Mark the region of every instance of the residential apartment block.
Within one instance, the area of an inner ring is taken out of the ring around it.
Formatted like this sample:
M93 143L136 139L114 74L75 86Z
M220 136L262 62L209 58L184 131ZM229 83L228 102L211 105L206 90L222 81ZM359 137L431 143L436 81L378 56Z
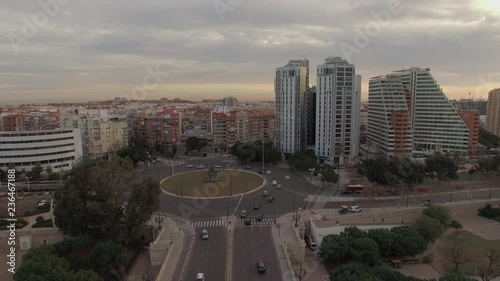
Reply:
M51 130L55 129L59 127L59 118L60 114L58 110L53 112L49 111L36 111L34 112L11 112L0 113L0 131L28 131L47 130Z
M158 144L167 146L170 150L172 146L180 141L181 135L181 114L172 109L171 109L160 112L151 113L139 112L133 114L133 121L134 143L149 148L153 148Z
M81 114L76 114L62 115L60 118L60 127L68 129L73 128L78 128L81 132L83 152L84 156L95 158L106 158L111 154L119 150L124 147L128 146L128 133L127 118L124 116L115 116L85 113L85 115Z
M413 68L396 71L386 76L375 77L370 80L368 122L368 139L375 144L380 152L389 156L405 156L420 157L438 152L458 152L464 154L474 152L474 143L476 131L473 125L470 130L467 124L472 126L476 119L469 114L461 114L469 121L465 122L446 97L442 90L432 76L429 68Z
M359 136L360 120L359 120L361 89L361 76L355 74L355 66L340 57L330 57L325 59L325 63L317 66L316 120L315 141L316 143L315 152L321 162L331 164L345 164L355 162L358 155L359 149Z
M486 121L486 125L485 129L491 133L500 136L500 89L495 89L490 91L488 96L487 109Z
M306 134L307 130L306 113L307 100L306 99L309 89L309 60L290 60L288 64L282 67L276 68L275 85L276 109L276 119L275 123L276 127L275 145L279 150L285 154L292 154L301 150L305 150L306 146Z

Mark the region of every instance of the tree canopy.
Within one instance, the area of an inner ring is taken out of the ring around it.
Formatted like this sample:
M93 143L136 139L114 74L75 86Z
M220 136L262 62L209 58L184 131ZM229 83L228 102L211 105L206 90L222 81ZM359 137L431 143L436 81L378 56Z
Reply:
M321 180L324 184L325 182L332 183L337 183L339 179L339 175L337 174L332 166L328 165L324 165L319 172L321 175Z
M427 281L424 279L420 279L410 276L406 276L398 271L393 270L389 268L381 267L370 267L366 264L351 262L353 263L344 264L337 267L329 274L331 280L354 281L421 281Z
M147 151L142 146L138 146L132 144L122 149L117 152L117 155L121 157L126 159L130 159L133 163L135 166L138 162L142 161L146 161L148 158Z
M158 195L154 200L155 192L148 197L137 190L141 188L152 192L154 183L150 180L140 183L140 187L132 186L130 179L134 174L134 169L131 161L116 156L111 162L100 160L83 160L77 163L69 173L69 177L61 188L55 191L54 197L55 203L54 213L56 225L63 234L72 236L85 235L98 240L116 239L125 225L135 225L139 221L136 217L133 222L126 220L124 205L130 205L137 209L139 204L143 204L139 209L151 212L143 214L142 220L145 216L150 217L152 213L151 208L157 205ZM124 193L132 188L133 196L140 196L142 202L132 196L127 200Z
M416 222L415 227L419 232L427 241L432 242L441 237L445 230L444 226L443 226L439 220L430 217L426 215L421 216Z
M446 207L432 204L423 210L423 214L429 217L437 220L442 224L445 229L449 227L451 223L451 210Z
M458 167L457 163L447 156L437 153L425 159L425 168L426 176L432 179L437 179L440 181L449 181L458 178L457 171L458 171Z
M250 162L258 162L262 161L262 157L264 156L264 161L268 163L276 163L282 160L282 156L280 151L273 146L275 145L271 142L264 142L264 155L263 154L262 141L256 141L252 143L235 142L231 149L231 153L243 161Z
M295 153L288 158L288 164L295 169L299 171L307 171L312 168L317 169L319 168L317 156L312 152L307 151L305 152L300 151Z
M388 159L381 156L374 159L368 159L362 162L358 167L360 173L366 176L369 181L383 185L388 185L393 186L399 183L405 183L408 185L412 185L423 182L425 177L424 166L418 163L405 159L394 158Z
M118 269L121 267L126 265L127 259L124 247L122 245L111 242L104 242L96 244L92 250L89 255L87 259L88 266L94 271L101 274L112 271L114 269Z
M392 232L396 233L396 235L392 248L393 249L392 254L395 256L414 256L423 252L426 250L428 244L425 239L415 228L411 227L396 227L391 229Z

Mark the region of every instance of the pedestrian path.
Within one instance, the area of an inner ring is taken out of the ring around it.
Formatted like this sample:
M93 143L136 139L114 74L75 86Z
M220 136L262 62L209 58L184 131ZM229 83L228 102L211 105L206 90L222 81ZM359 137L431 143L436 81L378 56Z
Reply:
M192 221L191 223L194 228L199 228L214 227L223 226L227 225L227 218L225 217L220 217L218 218L208 219L197 221Z

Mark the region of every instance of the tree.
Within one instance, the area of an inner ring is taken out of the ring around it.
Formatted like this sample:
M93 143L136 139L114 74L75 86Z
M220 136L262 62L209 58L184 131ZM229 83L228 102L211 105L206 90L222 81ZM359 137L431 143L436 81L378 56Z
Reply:
M0 181L5 181L7 178L7 172L1 169L0 170Z
M231 154L239 158L239 151L240 147L243 143L240 141L238 141L234 144L233 145L230 150Z
M47 165L45 169L46 173L50 176L53 172L53 170L51 166L49 165Z
M126 265L127 259L124 247L122 245L111 242L103 242L96 244L90 253L87 259L87 263L91 269L100 274L107 273L114 269L118 269L121 267Z
M48 180L52 181L56 181L61 179L61 176L57 173L53 173L49 174Z
M351 260L355 262L360 262L372 266L378 265L380 263L380 259L378 247L377 243L371 239L366 237L362 237L354 240L351 244L351 250L350 252Z
M32 167L31 172L31 176L33 179L33 180L37 181L41 179L41 173L43 172L43 168L39 162L38 162Z
M480 269L480 276L482 281L490 281L500 276L500 271L494 269L494 265L500 261L500 250L496 249L492 249L487 251L483 251L483 253L486 257L488 259L488 263L487 267L483 268Z
M208 145L207 141L202 141L200 140L197 145L196 150L199 152L201 152L202 149Z
M297 152L290 156L288 160L288 164L293 168L299 171L307 171L312 168L318 168L318 160L315 154L311 152Z
M72 280L73 281L102 281L102 277L101 279L98 274L92 270L79 270L74 276Z
M186 153L188 153L192 151L197 149L199 145L200 142L199 138L195 137L188 137L186 140Z
M135 145L130 145L118 151L117 150L117 155L123 158L127 159L127 158L131 160L135 166L137 163L141 161L146 161L148 158L147 151L143 147Z
M451 225L451 227L455 228L455 231L457 231L461 229L462 229L463 226L462 225L459 221L455 220L452 220Z
M225 152L227 149L227 144L225 142L221 142L217 144L216 147L217 151L220 152Z
M329 274L330 280L355 281L425 281L425 280L416 278L411 276L406 276L399 272L388 268L382 267L370 267L364 264L351 262L337 267Z
M449 181L458 178L457 172L458 170L458 165L450 158L438 153L425 159L425 170L429 178L433 179L437 179L440 181Z
M253 143L245 143L241 145L240 144L238 151L238 158L243 161L250 162L251 162L256 158L257 154L257 146Z
M348 241L345 236L337 235L328 235L324 237L320 246L320 255L324 260L334 262L337 264L345 263L348 260L350 252L350 246Z
M442 224L445 229L449 227L451 222L451 213L449 209L443 206L434 205L434 204L429 206L423 210L423 215L425 215L431 218L433 218L437 220Z
M396 234L393 245L393 255L398 256L414 256L425 251L427 247L427 243L423 237L415 228L409 227L395 227L390 230Z
M324 165L324 167L320 170L321 176L322 174L321 180L324 184L325 182L332 183L337 183L339 179L339 175L335 173L334 169L332 166L328 165Z
M159 183L151 178L147 177L142 184L136 184L132 186L132 192L124 211L125 213L125 222L127 230L127 237L131 237L138 229L141 226L146 222L159 207L159 195L161 192Z
M370 159L363 161L359 168L361 173L367 177L370 182L374 182L383 185L395 185L399 180L389 176L387 168L389 164L388 160L384 157L378 157L375 159Z
M70 173L70 177L60 189L56 190L54 195L55 203L54 213L56 225L63 234L72 236L85 235L98 239L104 239L119 238L116 234L120 232L123 216L123 212L122 207L125 201L124 192L129 189L130 179L133 175L134 168L131 161L116 156L111 162L100 160L84 160L77 163L72 169Z
M416 222L415 227L424 238L428 241L432 243L437 239L441 237L445 230L443 224L438 220L430 217L426 215L422 215Z
M454 264L454 272L458 272L458 269L460 265L470 261L464 254L463 248L459 245L455 243L450 243L452 244L448 244L445 253L445 257L446 259Z
M392 246L396 237L396 233L390 231L390 230L380 228L382 229L371 229L367 231L367 237L374 240L377 244L379 249L380 254L383 256L391 256L392 254Z
M456 272L451 274L450 274L440 277L439 281L474 281L477 279L468 278L468 277L461 275L463 274L457 273Z
M340 235L344 236L349 240L352 242L353 240L366 237L366 232L354 226L349 226L351 227L346 227L344 230Z
M479 132L479 142L484 145L490 148L495 147L500 145L500 137L496 136L496 135L489 132L483 128L480 127Z

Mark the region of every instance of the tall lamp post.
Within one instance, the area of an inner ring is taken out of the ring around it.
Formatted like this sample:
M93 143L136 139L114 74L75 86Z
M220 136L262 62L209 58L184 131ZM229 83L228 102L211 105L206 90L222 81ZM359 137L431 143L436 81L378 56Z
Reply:
M263 139L262 144L262 177L264 180L265 168L265 160L264 162L265 156L264 156L265 154L265 148L264 144L265 142Z

